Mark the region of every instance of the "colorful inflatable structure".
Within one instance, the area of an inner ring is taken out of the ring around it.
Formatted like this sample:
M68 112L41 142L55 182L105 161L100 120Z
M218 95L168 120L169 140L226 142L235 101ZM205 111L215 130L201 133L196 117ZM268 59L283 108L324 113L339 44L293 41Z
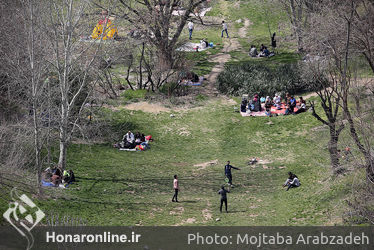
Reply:
M104 40L110 39L114 39L118 34L118 30L117 29L109 18L104 18L100 19L93 31L92 34L92 39L100 39L102 38Z

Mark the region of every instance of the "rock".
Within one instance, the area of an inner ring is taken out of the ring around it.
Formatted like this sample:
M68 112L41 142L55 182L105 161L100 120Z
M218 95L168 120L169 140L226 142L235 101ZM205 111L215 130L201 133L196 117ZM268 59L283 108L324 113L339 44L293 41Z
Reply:
M171 119L172 118L176 116L174 114L170 114Z
M234 22L238 23L241 23L242 21L242 19L239 19Z
M220 218L216 218L216 221L220 221Z

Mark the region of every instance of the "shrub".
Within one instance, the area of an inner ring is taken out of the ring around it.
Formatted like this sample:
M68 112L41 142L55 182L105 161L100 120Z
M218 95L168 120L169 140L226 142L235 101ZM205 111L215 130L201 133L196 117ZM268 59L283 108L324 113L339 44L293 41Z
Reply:
M314 90L309 86L313 86L308 81L302 78L302 70L298 64L285 64L275 68L270 68L263 64L247 62L247 63L229 65L225 67L225 70L218 76L217 87L220 92L228 95L232 95L236 96L244 94L252 95L257 94L261 96L274 96L275 93L287 93L294 94Z

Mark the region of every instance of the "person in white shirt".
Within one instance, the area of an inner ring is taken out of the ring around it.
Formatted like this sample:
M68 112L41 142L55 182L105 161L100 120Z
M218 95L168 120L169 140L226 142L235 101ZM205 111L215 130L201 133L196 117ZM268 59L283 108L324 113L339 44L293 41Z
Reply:
M300 107L299 105L297 112L296 110L295 114L299 114L303 112L306 112L306 101L302 98L304 97L299 97L300 101L299 99Z
M253 45L251 45L251 50L250 48L249 56L253 57L257 57L258 53L256 47Z
M281 98L279 94L276 94L273 100L274 104L274 105L277 109L278 110L282 109L281 108Z
M135 140L134 134L130 131L128 131L128 133L124 136L123 141L126 141L130 143L131 145Z
M191 20L188 24L189 34L189 40L193 39L192 38L192 35L194 27L194 24Z
M222 31L221 36L222 38L225 31L228 39L229 37L227 29L227 25L224 20L223 22L222 20Z

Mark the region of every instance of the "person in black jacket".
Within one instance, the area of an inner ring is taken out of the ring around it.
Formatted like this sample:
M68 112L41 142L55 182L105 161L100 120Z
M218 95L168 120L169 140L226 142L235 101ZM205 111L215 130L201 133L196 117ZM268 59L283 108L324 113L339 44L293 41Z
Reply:
M234 166L230 165L230 161L227 161L227 165L225 165L225 175L228 179L228 183L231 187L232 185L232 178L231 169L241 170L239 169L241 168L232 167Z
M226 190L223 185L219 191L218 190L218 194L222 195L221 196L220 203L220 212L222 212L223 203L225 203L225 209L226 213L228 213L227 208L227 193L231 192L230 191L229 189L227 190Z

